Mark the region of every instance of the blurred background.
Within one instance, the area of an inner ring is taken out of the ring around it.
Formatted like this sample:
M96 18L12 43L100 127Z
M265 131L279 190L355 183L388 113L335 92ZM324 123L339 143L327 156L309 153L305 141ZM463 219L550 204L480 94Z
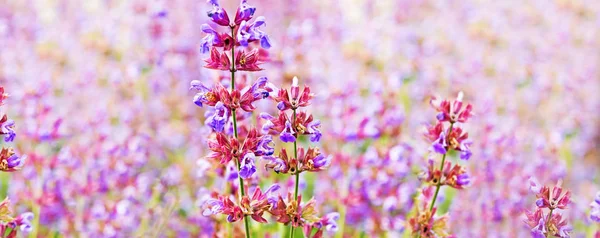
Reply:
M318 146L334 159L328 171L302 176L301 186L304 196L317 198L320 213L339 212L338 231L325 234L329 237L408 237L408 221L414 207L413 197L420 184L416 176L432 155L422 135L424 126L435 122L436 111L428 105L430 97L453 98L462 90L476 115L464 126L473 142L471 159L464 163L473 178L470 188L460 191L441 189L441 212L449 212L452 231L458 237L518 237L530 235L522 212L535 208L535 196L528 191L527 179L532 176L548 186L560 180L573 194L571 208L562 212L574 229L574 237L591 237L600 227L589 219L589 204L600 187L600 2L596 0L538 0L524 1L462 0L345 0L333 1L253 0L248 3L257 7L256 15L265 15L272 45L263 71L246 74L251 78L266 76L278 87L288 87L294 75L317 94L309 111L322 121L323 138ZM203 157L207 155L206 139L211 129L204 125L204 109L194 105L190 81L216 82L221 74L205 68L199 43L204 35L199 26L209 21L205 14L211 6L202 0L0 0L0 83L11 96L1 110L16 121L17 140L10 145L28 157L22 171L0 174L0 195L10 197L17 212L33 211L35 215L33 232L21 236L40 237L221 237L228 229L240 229L240 221L232 228L222 216L204 217L199 205L211 192L233 187ZM281 237L283 228L274 224L261 226L254 222L252 230L256 237ZM293 181L285 176L276 176L259 169L262 184L278 182L286 193ZM276 112L275 102L264 100L257 104L260 112ZM221 5L233 16L239 0L220 0Z

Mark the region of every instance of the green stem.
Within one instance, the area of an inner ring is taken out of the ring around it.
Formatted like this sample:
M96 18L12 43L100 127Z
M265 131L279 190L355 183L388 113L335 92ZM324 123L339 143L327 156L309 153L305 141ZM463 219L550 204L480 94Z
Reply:
M231 49L231 70L230 68L231 76L231 88L232 94L235 89L235 70L236 72L235 65L235 42ZM234 134L235 139L238 140L237 121L236 114L236 110L232 109L233 126ZM249 219L247 215L244 215L244 222L245 228L246 238L250 238L250 228ZM244 183L243 179L238 175L240 190L240 202L242 199L244 195L245 197L245 192ZM239 172L241 169L240 158L236 158L236 164ZM232 37L235 37L234 31L236 26L231 26Z
M450 147L443 156L442 159L440 170L442 174L438 180L437 184L436 185L436 191L435 191L433 199L430 206L430 211L432 211L436 201L439 191L441 187L442 178L443 174L443 170L447 153L449 153L450 149ZM451 123L447 133L446 136L447 137L452 131L454 123Z
M296 169L295 180L294 200L297 200L298 196L299 184L300 172L297 167ZM297 161L298 160L297 151L297 142L298 138L296 138L296 140L294 142L294 157ZM293 238L294 236L294 229L295 231L293 224L291 224L290 229L290 238ZM296 109L293 109L293 120L292 125L295 125L296 117ZM299 203L298 206L300 205Z

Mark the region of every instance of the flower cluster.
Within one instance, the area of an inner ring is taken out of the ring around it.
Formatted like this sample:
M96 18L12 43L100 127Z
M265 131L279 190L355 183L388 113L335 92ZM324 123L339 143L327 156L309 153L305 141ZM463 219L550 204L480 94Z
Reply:
M542 181L564 180L575 201L561 214L573 227L572 237L593 237L600 225L589 219L596 209L589 207L598 188L599 125L598 94L600 54L589 54L598 50L600 1L485 1L469 0L442 5L436 0L408 1L352 1L362 4L341 4L337 1L289 1L249 0L240 10L240 19L254 11L254 16L235 34L230 33L241 0L205 4L207 0L105 2L90 5L78 0L36 1L35 7L24 7L25 1L2 1L0 12L0 83L10 95L0 113L14 122L15 141L4 143L9 134L0 135L0 147L14 147L15 157L28 156L22 170L4 174L0 191L11 199L15 218L20 212L34 211L33 237L75 236L92 237L238 237L244 235L244 222L227 223L227 215L202 216L197 200L214 191L241 207L238 166L234 157L225 165L204 156L211 154L207 141L216 141L217 131L231 140L233 133L233 111L222 104L200 108L190 102L198 91L177 94L195 78L211 89L219 84L232 93L228 68L237 67L235 88L241 95L261 76L269 76L269 82L289 88L293 74L301 78L299 96L304 82L316 95L307 111L321 121L322 142L317 146L322 154L332 157L330 167L317 173L301 173L299 189L304 204L314 196L319 212L339 211L339 237L412 237L408 220L417 212L414 194L422 183L415 176L420 164L428 170L427 145L418 140L421 123L439 114L425 105L431 92L465 90L465 104L472 101L478 119L470 118L463 129L474 143L468 146L475 156L468 161L460 160L460 151L451 150L441 175L456 164L464 167L472 183L461 191L441 185L434 220L449 212L450 233L460 237L527 237L530 231L523 222L524 209L535 209L533 196L526 196L527 186L522 186L532 174ZM287 205L288 192L294 193L294 177L264 169L269 162L255 152L242 155L244 174L255 173L243 182L250 198L257 186L263 190L276 183ZM253 127L261 133L263 111L278 117L276 103L262 99L253 103L253 113L237 108L238 143L242 145ZM260 225L248 215L254 237L287 237L282 224ZM284 148L289 158L295 158L291 143L280 143L279 133L259 140L259 148L272 148L275 159ZM207 39L208 52L201 56L201 39L214 33L204 33L198 19L213 9L206 24L218 33L217 46ZM206 69L204 60L214 51L220 59L211 61L225 71ZM267 52L261 45L261 34L257 30L267 33L273 47ZM307 153L310 134L299 135L297 142ZM266 16L266 25L250 27L260 14ZM263 217L272 224L276 219L266 211ZM434 172L440 168L440 159L434 159ZM312 232L327 225L314 223ZM369 29L369 34L361 34L355 29ZM277 88L267 97L279 96Z
M212 110L207 115L206 124L210 126L215 132L223 132L226 122L230 121L231 112L238 109L241 109L247 112L252 112L257 108L252 104L259 100L267 98L273 90L273 86L269 83L267 77L260 77L251 85L240 90L236 89L230 92L220 83L215 84L212 88L208 88L204 84L197 80L192 81L190 89L198 91L194 98L194 103L200 107L204 105L210 106Z
M216 133L215 140L209 140L208 143L209 149L213 152L205 158L216 161L223 165L227 165L232 160L241 160L241 168L238 174L243 178L249 178L256 172L256 168L254 162L256 156L270 156L274 150L270 145L271 138L267 135L259 135L256 129L252 129L246 133L240 133L241 136L246 136L242 143L235 137L226 135L225 133Z
M228 71L258 71L263 70L258 66L262 62L260 56L258 48L242 50L235 52L234 47L239 46L247 47L253 42L260 42L260 46L265 49L269 49L271 45L268 35L259 28L266 24L263 16L257 17L255 21L251 23L248 22L253 18L256 8L249 5L246 0L242 0L238 8L235 16L235 20L231 22L225 9L220 6L217 0L209 0L213 7L213 9L207 13L209 18L218 25L231 28L229 33L220 33L207 24L201 26L203 32L207 34L202 40L201 45L201 52L206 53L210 51L210 58L206 60L206 68ZM232 59L224 52L230 50L233 54Z
M245 216L251 216L253 220L263 223L267 223L267 220L262 216L266 212L271 212L271 210L276 204L276 197L273 193L280 189L279 185L275 184L270 187L264 192L259 188L255 189L251 197L244 195L241 200L241 203L238 205L229 198L221 195L216 194L212 194L218 198L212 198L205 201L202 206L203 208L203 215L208 216L216 214L223 214L227 215L227 220L230 222L235 222L241 220Z
M308 148L305 153L305 148L298 148L297 155L298 153L298 158L294 158L289 155L283 147L280 152L278 157L272 156L267 156L262 158L267 161L267 165L265 166L268 170L272 170L277 173L290 174L295 174L300 173L305 171L314 172L320 171L327 168L330 162L330 158L323 155L318 148Z
M17 237L17 230L20 230L24 232L30 232L32 229L31 221L33 217L33 213L30 212L24 213L16 217L12 217L12 213L10 201L7 196L0 204L0 234L4 237ZM3 147L0 151L0 170L6 172L13 172L21 169L25 161L25 156L18 156L12 147ZM0 121L0 134L5 136L4 142L10 142L14 141L16 134L13 129L14 121L8 119L7 115L4 115ZM5 100L9 95L5 91L3 86L0 86L0 106L3 106Z
M230 20L227 13L215 0L211 0L212 10L208 12L209 18L218 25L231 28L229 33L220 33L208 24L202 25L202 31L207 34L202 40L201 49L202 53L210 52L210 58L206 60L206 68L227 71L231 73L230 91L219 82L210 87L197 80L192 81L190 89L197 91L193 101L198 107L208 106L209 110L205 114L205 123L213 131L208 141L208 148L212 152L201 161L217 164L221 171L226 171L227 180L239 179L239 199L233 200L230 194L213 193L210 198L202 202L204 216L219 214L227 215L227 221L232 222L244 220L246 238L250 236L249 227L249 218L261 223L269 222L263 215L268 212L278 223L291 224L292 234L294 227L304 227L307 236L311 236L312 228L318 230L314 237L320 237L323 233L322 228L333 231L337 226L335 222L336 216L331 215L321 218L317 216L316 201L312 199L305 203L300 202L302 195L298 195L298 179L301 172L324 170L329 164L329 159L321 153L318 148L297 148L296 144L299 136L307 134L314 143L321 139L320 122L306 112L296 112L297 108L309 106L312 96L309 87L305 87L301 97L296 77L291 89L291 98L286 90L280 89L277 96L270 94L278 89L263 76L250 85L244 85L244 80L235 81L236 71L260 71L261 56L260 49L254 46L252 42L259 42L258 46L267 49L271 47L269 37L260 28L265 25L265 18L261 16L250 22L254 15L256 8L249 5L246 0L241 1L234 20ZM263 193L260 188L255 188L252 196L246 195L246 182L257 179L256 158L262 158L266 163L265 167L279 173L288 173L296 176L295 194L289 193L287 199L276 195L279 185L273 185ZM255 101L271 98L278 103L277 107L280 111L277 118L261 112L261 118L267 120L260 131L243 123L256 108ZM278 156L274 156L273 135L278 135L282 142L294 142L294 153L292 158L283 147ZM293 115L289 116L284 112L289 109L293 109ZM245 47L236 51L236 47ZM241 109L245 114L237 113Z
M11 238L16 237L18 230L25 232L30 232L32 229L31 221L33 218L33 213L29 212L24 213L16 217L12 217L11 203L9 199L5 198L0 204L0 234L2 234L2 237L7 237Z
M14 172L12 171L20 170L25 160L25 156L18 156L14 151L13 147L3 147L0 152L0 170L7 172ZM16 134L14 130L15 121L8 119L8 115L3 115L0 120L0 135L4 135L4 142L11 142L15 140ZM9 95L5 92L4 87L0 86L0 106L3 106L6 99Z
M266 113L261 113L260 117L265 120L261 132L267 135L279 135L279 139L285 143L293 143L293 154L289 154L283 146L277 155L262 156L266 163L265 168L276 173L288 174L295 177L295 194L289 193L286 201L280 196L279 201L273 213L279 223L290 224L292 235L295 227L304 227L306 237L311 235L311 228L318 228L315 237L320 237L322 233L320 219L317 215L316 202L313 198L305 204L300 203L302 196L298 192L299 180L301 172L317 172L326 169L330 164L331 158L322 154L319 148L314 147L304 148L297 148L300 136L308 136L311 142L319 142L321 138L320 121L314 119L312 115L307 112L298 110L311 105L310 101L314 96L310 91L310 87L304 86L302 94L298 82L298 78L294 76L290 90L279 89L278 95L272 97L277 104L278 116L276 117ZM330 224L335 219L327 219Z
M464 160L468 160L472 154L469 148L472 142L468 139L468 133L464 132L462 128L453 126L457 123L464 123L473 115L471 103L464 106L462 100L464 93L460 92L456 100L452 101L444 100L439 100L434 97L429 103L439 112L437 116L437 123L433 126L428 127L424 135L432 144L431 149L440 154L445 154L450 150L455 150L460 152L460 158ZM448 131L445 130L443 122L449 122L451 126Z
M456 189L462 189L466 186L470 184L470 176L466 171L465 167L458 164L452 165L452 162L448 161L445 162L443 171L438 168L434 166L434 160L428 160L429 165L425 171L421 172L420 177L419 175L420 180L434 186L438 184L445 185L452 187Z
M415 218L414 218L409 221L410 225L414 232L422 237L428 238L435 237L448 237L448 215L438 216L435 215L437 210L436 206L431 210L426 206L428 205L426 202L421 205L423 207L417 207ZM433 192L433 187L429 187L422 190L419 201L426 201L432 198Z
M422 194L421 198L427 200L431 199L432 202L424 201L422 206L417 206L417 216L410 219L410 224L414 234L423 237L446 237L450 236L447 230L446 225L447 215L442 216L442 218L434 219L437 208L435 204L440 188L445 185L459 190L463 189L471 184L471 178L464 166L446 160L447 154L452 150L460 152L460 158L463 160L468 160L472 154L468 146L472 143L468 138L468 133L464 132L462 128L458 127L458 123L466 123L472 115L472 108L471 104L463 105L462 99L464 94L460 92L456 100L451 101L447 100L439 100L434 97L429 103L439 112L436 117L437 121L435 125L426 128L425 137L431 144L430 150L443 155L440 167L438 167L433 159L428 159L428 165L424 171L420 173L419 178L428 188L422 190ZM435 191L432 196L429 194L435 186ZM449 123L449 127L446 129L445 122Z
M560 180L555 187L541 186L534 178L530 178L530 191L535 193L537 198L536 202L536 209L533 211L525 211L526 218L525 222L531 230L532 237L538 238L547 237L551 235L555 237L570 237L571 226L568 225L567 222L558 211L566 209L570 202L571 191L563 191ZM543 212L546 207L549 211L547 215Z
M269 37L258 28L265 25L265 17L259 17L252 23L248 23L254 16L256 8L249 5L246 0L241 1L233 21L229 19L227 11L220 6L217 0L210 0L213 9L206 13L210 19L219 26L229 27L229 32L222 34L206 23L201 26L203 32L207 34L201 41L201 53L210 52L210 58L206 60L205 68L228 71L231 73L231 90L226 89L220 82L209 88L197 80L192 81L190 89L198 91L193 100L198 107L206 105L210 107L205 116L205 124L211 128L214 132L208 141L208 148L213 152L204 158L220 165L229 171L228 180L239 179L239 200L233 202L228 194L222 195L215 194L213 199L207 200L203 203L205 207L203 215L226 214L228 222L234 222L244 219L246 237L250 237L248 216L261 223L268 222L262 215L270 210L275 205L271 193L279 189L279 185L273 185L264 194L258 187L250 198L245 194L246 186L244 180L252 179L257 171L255 161L257 156L269 156L274 153L274 149L271 145L272 138L268 135L260 135L256 129L240 125L246 117L237 113L240 109L247 113L251 113L256 109L254 102L267 98L274 89L266 77L260 77L253 83L245 86L241 80L236 81L235 75L236 71L258 71L263 70L258 66L261 62L258 48L252 48L251 42L260 41L260 46L266 49L270 48ZM236 50L236 45L247 49ZM235 161L235 167L230 163Z

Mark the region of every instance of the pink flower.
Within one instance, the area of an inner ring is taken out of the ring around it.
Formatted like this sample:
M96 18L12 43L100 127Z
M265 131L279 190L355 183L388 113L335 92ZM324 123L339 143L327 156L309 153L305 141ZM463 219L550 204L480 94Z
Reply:
M243 155L256 152L258 148L258 145L262 138L255 129L251 129L248 133L243 143L241 143L233 137L229 137L223 133L216 133L216 137L212 140L208 140L208 147L213 152L206 157L208 158L218 160L222 164L226 164L234 158L241 159Z
M231 70L231 63L229 58L225 53L221 53L214 47L213 47L210 52L210 58L204 61L208 64L203 67L205 67L211 69L228 71Z
M9 96L6 92L5 94L5 90L3 86L0 86L0 106L3 105L4 105L4 100Z
M305 85L301 95L299 92L298 78L294 76L292 85L290 89L290 93L284 89L280 89L278 95L274 99L277 103L277 108L282 111L290 109L294 110L300 107L305 107L310 105L310 100L315 96L311 92L310 87L306 86Z
M471 104L467 104L464 108L462 103L463 94L464 93L460 92L456 100L452 101L444 100L438 100L435 96L430 100L430 104L440 113L436 116L439 121L448 121L452 123L459 122L463 123L467 121L473 114L472 112L472 108Z
M560 187L560 181L556 187L550 188L544 185L540 190L540 192L535 196L539 199L536 201L536 205L540 208L548 208L552 210L557 209L565 209L568 204L569 204L570 200L570 191L563 192L563 188Z
M249 51L240 50L236 52L235 63L236 70L243 71L260 71L263 69L258 66L260 64L259 57L259 53L258 49L254 49Z

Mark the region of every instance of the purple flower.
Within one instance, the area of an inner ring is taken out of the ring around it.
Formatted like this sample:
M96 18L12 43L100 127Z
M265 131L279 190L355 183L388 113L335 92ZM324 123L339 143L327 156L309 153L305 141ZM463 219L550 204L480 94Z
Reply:
M326 216L322 221L323 225L325 225L327 231L334 231L334 232L338 230L337 221L339 218L339 213L335 212L334 212L326 215Z
M211 127L214 131L218 132L222 132L229 118L229 114L228 110L224 105L223 103L219 101L215 106L211 116L209 116L204 123Z
M272 167L273 171L274 171L277 173L287 170L287 166L285 161L280 158L271 156L264 156L263 159L268 161L269 167Z
M537 229L533 229L532 231L531 229L531 234L532 238L546 238L546 237L543 232L543 231Z
M164 18L168 16L168 12L166 10L162 10L158 12L153 15L157 18Z
M469 141L464 141L464 142L460 144L460 149L461 153L460 154L460 158L464 160L469 160L472 155L472 151L471 153L469 146L473 143Z
M272 184L264 193L265 196L266 194L268 203L272 205L272 206L276 206L278 200L278 196L275 194L274 193L280 189L280 185L276 184Z
M223 212L224 204L220 200L214 199L209 199L204 202L203 206L206 206L202 213L203 216L210 216L216 214L222 213Z
M268 134L269 130L275 125L270 121L266 121L268 122L265 122L261 128L261 133L264 134Z
M190 90L193 89L199 91L194 97L193 101L197 106L202 107L204 103L206 103L209 101L206 97L206 93L210 92L211 90L207 87L197 80L193 80L190 84Z
M12 142L16 136L16 134L13 129L14 125L14 121L12 120L6 120L1 126L0 130L1 134L8 135L4 137L5 142Z
M262 138L259 142L257 148L257 155L262 156L264 155L269 156L273 154L274 154L275 149L270 145L273 140L271 135L266 135L262 137Z
M245 179L250 178L256 171L256 167L254 162L255 156L255 154L250 152L250 153L245 154L241 162L241 167L239 172L239 176Z
M315 120L315 121L310 122L307 127L307 132L310 133L310 141L313 142L319 142L320 138L321 138L322 134L319 128L321 123L320 122L319 120Z
M445 117L444 118L444 113L438 113L436 116L436 117L439 121L443 121Z
M285 124L285 129L280 133L280 137L281 141L288 143L296 142L295 141L296 139L294 135L295 132L293 130L289 121L286 121Z
M237 10L234 22L237 26L238 25L243 22L241 21L246 21L250 20L253 16L256 10L256 8L251 6L247 4L247 0L241 0L240 5Z
M267 86L268 82L268 78L266 77L261 77L257 79L257 81L252 84L251 87L245 89L240 93L244 94L249 90L251 93L254 99L258 100L259 99L264 99L268 97L270 93L268 88L270 85Z
M432 147L434 151L440 154L446 154L446 152L447 152L445 148L447 144L446 143L446 137L444 132L441 132L437 140L433 142Z
M470 176L466 173L464 173L457 176L457 182L456 180L457 185L464 186L468 185L470 182Z
M532 228L531 232L532 236L538 238L540 234L542 235L541 237L545 237L544 233L546 232L546 228L545 224L546 222L544 218L545 217L541 217L538 222L538 225Z
M530 187L529 190L534 193L539 193L542 187L539 183L534 177L530 177L529 180Z
M7 168L10 170L16 170L21 168L25 161L25 156L18 157L16 154L14 154L8 158L7 161Z
M202 27L202 31L208 34L201 41L201 51L203 54L209 52L211 47L214 46L219 45L223 45L223 41L220 36L218 32L217 32L207 24L202 24L201 29Z
M224 26L229 26L230 23L228 15L226 11L219 5L217 0L210 0L208 1L212 6L213 4L213 9L207 12L208 17L214 22L219 25Z
M600 222L600 193L599 191L596 195L595 199L591 204L591 211L590 216L591 220L596 222Z
M271 48L271 44L267 34L258 28L265 25L265 19L263 16L259 16L254 22L250 24L246 21L241 22L239 30L236 37L238 42L243 46L248 46L248 42L260 41L261 47L267 49Z
M227 175L228 173L227 180L229 181L233 181L238 179L238 172L236 167L235 164L231 163L227 166Z
M559 235L561 237L570 237L570 234L569 233L573 230L571 226L566 225L559 228L558 236Z
M322 154L319 154L318 156L313 159L313 161L315 169L319 169L323 167L325 167L329 165L331 159L330 157L326 157Z
M278 103L277 104L277 108L281 111L282 111L286 110L286 106L284 102L283 101Z
M436 142L432 144L433 151L434 151L440 154L446 154L446 149L443 144Z
M536 200L536 206L541 207L543 207L544 204L543 199L544 198L540 198Z
M2 165L0 169L3 171L8 172L12 172L18 170L20 170L25 161L25 156L20 157L16 155L13 149L11 148L3 148L0 152L0 161Z
M27 212L20 215L11 223L13 227L13 228L18 226L22 232L30 232L32 229L31 220L33 219L34 215L32 212Z

